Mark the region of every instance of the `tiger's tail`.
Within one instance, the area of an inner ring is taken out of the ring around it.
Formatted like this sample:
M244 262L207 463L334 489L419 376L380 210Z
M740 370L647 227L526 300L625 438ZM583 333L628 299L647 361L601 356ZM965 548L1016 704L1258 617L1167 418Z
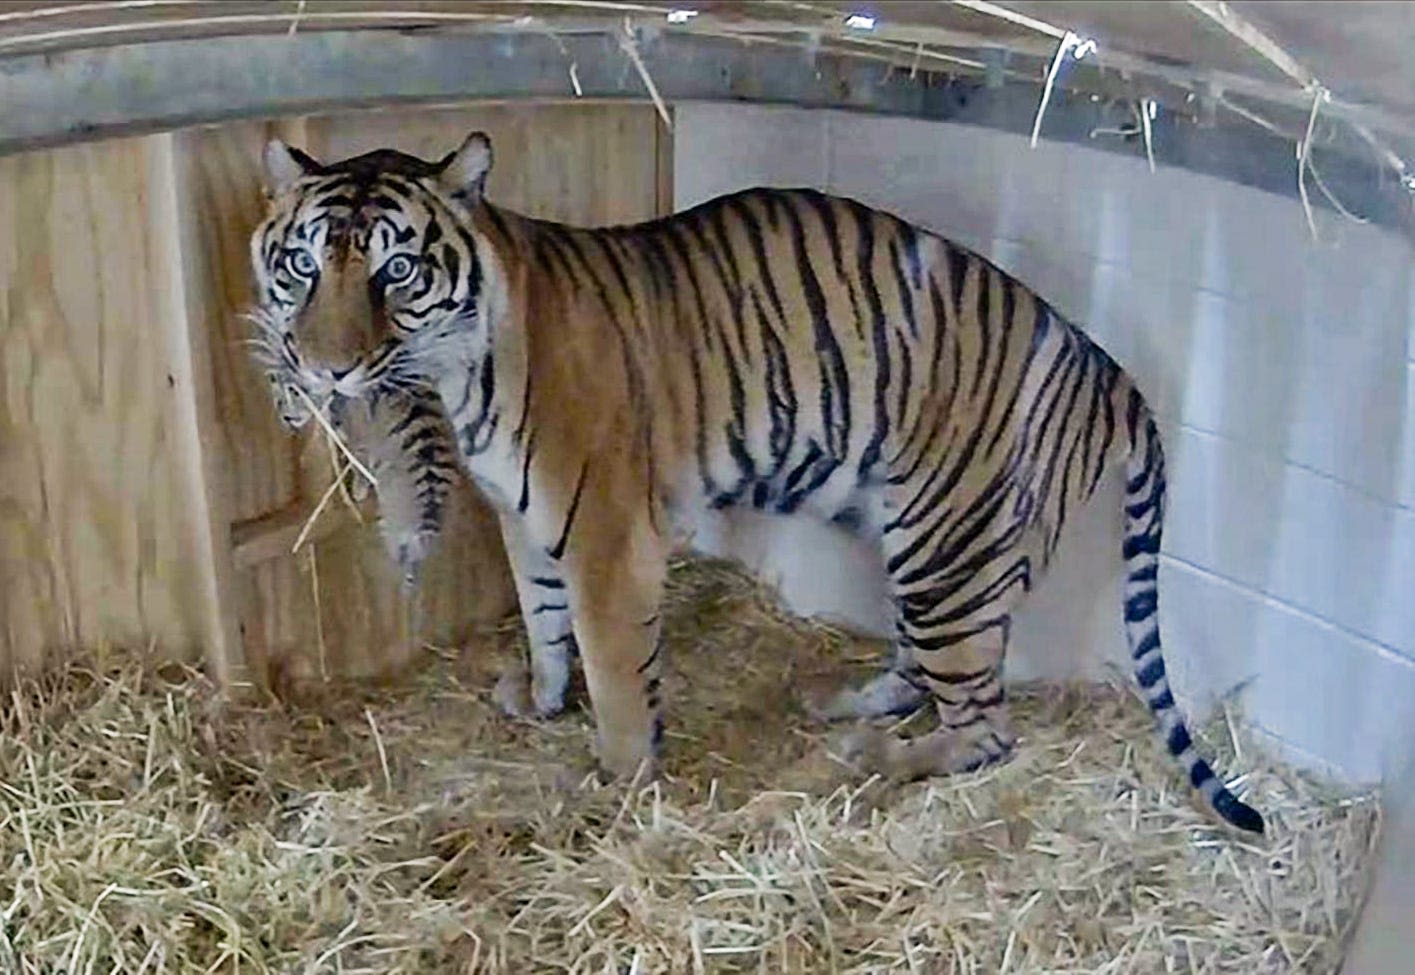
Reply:
M1168 751L1185 768L1190 782L1224 820L1243 830L1261 834L1265 830L1262 816L1227 789L1198 752L1171 695L1161 648L1157 608L1157 577L1166 486L1164 456L1154 418L1138 391L1129 390L1128 422L1131 446L1126 465L1125 527L1123 549L1126 571L1124 594L1124 620L1135 676L1166 740Z

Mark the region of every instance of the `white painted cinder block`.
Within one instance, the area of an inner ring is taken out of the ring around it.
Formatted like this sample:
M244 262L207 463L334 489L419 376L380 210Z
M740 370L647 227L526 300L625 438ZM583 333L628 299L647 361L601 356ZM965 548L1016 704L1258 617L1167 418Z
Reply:
M1409 595L1415 592L1415 570L1411 570L1411 553L1415 552L1415 514L1384 504L1330 479L1307 471L1289 468L1281 492L1269 500L1282 512L1266 589L1276 597L1325 618L1354 633L1384 643L1415 659L1415 615L1409 611Z
M1160 427L1166 448L1169 473L1169 502L1165 535L1165 551L1192 565L1209 567L1241 585L1261 591L1268 579L1283 513L1273 499L1280 496L1288 468L1278 459L1254 452L1234 441L1167 422Z
M1415 361L1410 361L1406 365L1404 395L1404 407L1401 419L1401 472L1399 476L1399 504L1408 509L1415 509ZM1411 320L1415 321L1414 313Z
M1356 782L1379 782L1394 772L1409 751L1410 729L1415 727L1415 664L1307 614L1192 566L1167 560L1161 572L1161 606L1167 658L1176 688L1192 712L1207 713L1218 696L1244 684L1243 717L1288 745L1291 758L1327 767Z
M1415 752L1408 752L1403 767L1390 778L1391 784L1383 796L1384 819L1374 881L1343 968L1344 975L1404 975L1410 968L1411 942L1410 918L1415 917Z
M822 187L826 180L826 127L822 115L768 106L721 105L704 103L675 107L674 180L674 206L681 210L729 192L758 185Z
M1169 458L1171 493L1161 585L1161 621L1176 688L1202 713L1217 695L1252 677L1243 699L1246 718L1298 756L1365 780L1386 774L1415 740L1415 385L1415 300L1410 247L1390 233L1319 213L1320 242L1312 243L1300 205L1290 199L1163 166L1152 175L1142 159L1046 143L1031 151L1022 136L946 124L853 115L690 105L679 107L676 160L680 204L752 183L817 185L890 210L957 239L1020 277L1081 326L1133 374L1160 416ZM1125 657L1119 625L1118 497L1101 497L1074 521L1056 565L1018 617L1011 676L1094 674ZM764 524L736 535L733 545L777 578L796 607L850 618L867 630L888 633L878 555L826 527Z

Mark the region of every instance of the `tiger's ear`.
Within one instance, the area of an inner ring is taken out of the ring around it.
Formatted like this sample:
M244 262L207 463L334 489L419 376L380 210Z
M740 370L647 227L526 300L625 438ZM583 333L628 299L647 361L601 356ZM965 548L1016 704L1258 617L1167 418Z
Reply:
M473 206L481 200L484 190L486 178L492 165L493 157L490 139L485 133L478 131L469 135L459 148L444 159L441 164L440 182L453 198L467 206Z
M321 168L318 162L300 150L289 146L279 139L272 139L265 146L263 156L267 193L273 195L285 189L301 177L318 172Z

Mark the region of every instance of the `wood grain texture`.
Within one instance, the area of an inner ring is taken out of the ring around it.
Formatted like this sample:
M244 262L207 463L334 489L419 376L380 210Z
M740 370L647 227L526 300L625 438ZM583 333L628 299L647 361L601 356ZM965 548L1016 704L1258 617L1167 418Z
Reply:
M249 267L249 237L264 213L260 157L263 144L274 135L297 141L304 136L300 120L243 123L184 131L174 137L186 212L190 221L183 258L188 286L187 304L192 327L204 337L212 415L204 435L214 455L212 492L220 494L220 508L228 519L226 551L232 578L229 601L239 647L227 669L238 683L267 684L270 671L288 657L302 653L314 630L306 625L314 606L308 584L299 582L293 566L262 565L242 573L235 567L231 524L255 519L302 503L298 441L280 428L266 383L254 367L247 347L248 327L242 317L253 296Z
M309 120L310 147L317 158L331 160L389 146L435 161L456 148L471 131L482 130L491 137L494 159L486 196L495 203L536 217L586 225L632 222L659 216L660 138L669 138L652 107L647 105L558 103L530 105L500 104L414 111L375 110L337 114Z
M256 122L187 131L177 136L189 210L195 218L192 245L184 257L193 282L190 299L195 325L207 336L218 423L208 434L215 439L222 466L231 520L254 518L296 502L300 494L296 440L280 429L266 382L253 366L246 342L251 332L242 318L253 296L249 265L249 237L263 215L265 204L261 187L261 150L266 140L276 134L297 141L303 136L299 124L276 125Z
M316 638L322 635L324 670L332 676L386 677L398 673L424 641L455 647L464 641L472 628L507 615L515 606L514 590L495 517L465 477L460 479L451 492L443 534L423 569L420 588L412 598L404 598L398 575L378 533L376 500L371 496L352 513L341 499L333 501L321 515L303 549L292 557L304 580L304 592L289 595L318 608ZM333 466L324 438L310 436L302 453L302 478L309 498L317 499L332 480ZM297 677L315 672L308 651L299 651L306 661L292 666Z
M143 646L151 639L172 655L197 654L211 623L199 582L207 569L194 547L182 436L174 427L175 398L190 393L176 381L188 364L176 361L166 329L172 312L170 249L151 240L152 208L164 189L153 185L152 153L169 151L153 139L129 139L0 158L0 517L0 669L30 668L53 654L106 642Z
M239 636L230 536L229 491L215 441L205 435L219 424L208 337L201 314L205 294L202 275L183 256L195 251L200 219L189 205L189 174L180 162L176 140L170 133L146 139L151 205L148 225L165 287L156 300L173 367L166 377L171 399L170 423L175 435L177 471L185 501L176 516L184 525L197 569L194 573L204 628L204 655L210 674L226 688L244 679L244 654Z

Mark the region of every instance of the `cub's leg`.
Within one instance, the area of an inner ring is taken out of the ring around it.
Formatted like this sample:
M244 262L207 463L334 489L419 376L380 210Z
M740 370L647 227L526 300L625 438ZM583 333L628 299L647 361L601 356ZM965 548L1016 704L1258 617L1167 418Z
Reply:
M612 775L630 777L641 771L651 777L662 732L660 709L660 605L667 568L667 550L660 535L650 527L647 518L634 518L629 525L616 524L624 509L606 498L596 524L577 525L565 561L565 574L575 633L598 730L598 756L601 766Z
M828 721L875 718L908 714L918 709L929 698L926 688L908 678L912 661L910 654L897 641L894 664L859 687L848 687L841 689L823 703L808 702L808 708L816 717Z
M502 711L513 716L552 717L563 710L571 671L571 658L576 651L567 586L560 565L530 539L518 516L502 514L500 519L503 539L515 582L521 613L527 630L529 651L529 676L524 666L508 671L497 684L493 698Z

